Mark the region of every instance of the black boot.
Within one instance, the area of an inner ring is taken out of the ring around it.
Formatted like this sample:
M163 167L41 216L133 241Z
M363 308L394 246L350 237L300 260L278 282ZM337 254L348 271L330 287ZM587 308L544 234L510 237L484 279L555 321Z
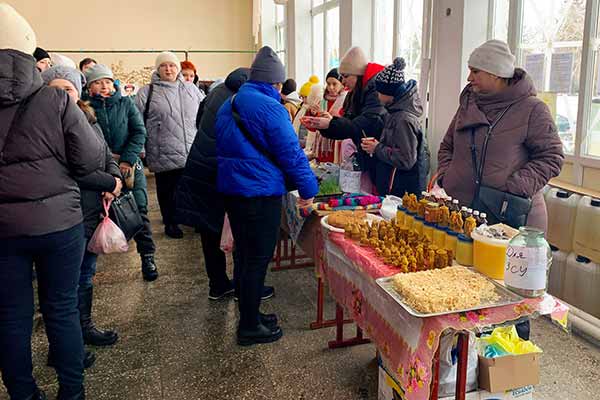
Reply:
M26 400L47 400L47 397L44 392L39 389L35 389L37 390L30 396L25 399Z
M276 314L267 314L259 313L259 318L261 323L267 327L272 330L276 330L279 328L278 325L278 319Z
M170 237L176 239L180 239L184 237L184 233L183 232L178 225L174 224L169 224L165 226L165 234Z
M85 389L82 387L80 391L78 393L74 394L65 394L65 392L60 387L57 396L57 400L85 400Z
M154 261L154 254L141 255L142 265L142 269L143 279L146 281L155 281L158 277L158 271L156 265Z
M237 335L237 341L240 346L248 346L256 344L262 344L274 342L280 339L283 333L280 327L270 328L260 323L256 328L251 330L243 329L239 329Z
M78 291L79 302L78 306L80 315L80 321L82 329L83 339L85 344L97 346L109 346L114 344L118 339L118 335L116 332L109 330L100 330L96 328L92 319L93 291L93 286L82 288L81 286Z
M96 360L96 357L94 353L89 351L85 351L83 363L85 369L92 367ZM49 352L48 355L47 362L47 366L51 367L55 367L54 359L53 361L52 353Z

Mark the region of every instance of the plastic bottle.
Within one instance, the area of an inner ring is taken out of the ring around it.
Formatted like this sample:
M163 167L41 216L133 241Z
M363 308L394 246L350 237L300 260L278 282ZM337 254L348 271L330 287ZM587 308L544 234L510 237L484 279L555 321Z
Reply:
M600 318L600 292L597 287L600 287L600 265L593 262L588 258L572 253L567 257L567 263L565 277L564 300L568 303L596 317Z
M554 296L564 300L567 260L569 254L551 245L552 253L552 264L548 279L548 292Z
M538 297L544 295L547 289L549 271L552 261L552 252L550 247L544 237L544 232L535 228L526 226L519 228L519 234L512 238L509 242L506 253L506 265L504 273L504 281L506 286L513 291L525 297Z
M571 194L565 191L554 188L549 191L546 197L546 201L548 213L548 221L547 240L552 245L567 253L571 251L573 246L573 236L577 211L577 206L582 196L575 194Z
M586 257L596 263L600 263L600 199L596 199L588 196L585 196L580 199L577 209L577 215L575 223L573 238L573 251L579 255Z
M481 221L482 221L482 225L488 225L487 214L485 213L480 213Z
M464 266L471 267L473 264L473 239L462 234L459 234L456 249L456 261L460 264Z

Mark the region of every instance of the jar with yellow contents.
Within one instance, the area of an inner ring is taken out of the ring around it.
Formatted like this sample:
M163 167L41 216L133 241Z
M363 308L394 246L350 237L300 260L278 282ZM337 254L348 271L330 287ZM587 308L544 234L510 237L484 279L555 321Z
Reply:
M456 261L461 265L469 267L473 265L473 239L463 234L458 235L458 240L456 248Z

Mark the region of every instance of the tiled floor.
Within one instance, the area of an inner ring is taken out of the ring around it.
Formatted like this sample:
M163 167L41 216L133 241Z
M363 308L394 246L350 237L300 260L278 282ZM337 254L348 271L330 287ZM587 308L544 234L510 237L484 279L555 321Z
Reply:
M235 301L211 302L207 299L207 278L203 266L199 237L188 229L183 240L168 239L163 234L154 194L151 190L151 217L158 247L157 262L161 276L155 283L143 283L139 269L139 259L133 251L125 255L105 257L101 259L96 280L95 318L99 326L117 328L121 340L112 348L95 350L98 358L95 366L86 372L86 385L89 399L113 400L135 400L316 399L373 400L377 398L377 371L374 345L364 345L347 349L327 350L326 342L333 337L333 329L312 331L307 328L314 316L315 304L315 281L312 269L269 273L268 281L276 287L276 297L264 303L264 311L278 313L284 333L283 339L274 344L244 348L235 345L236 305ZM535 399L587 400L600 398L600 350L578 338L566 334L545 319L539 319L532 323L533 340L543 348L541 383L536 389ZM34 359L34 373L39 383L53 399L57 389L54 371L45 366L47 343L41 323L37 328L33 339ZM8 398L0 384L0 400ZM327 310L334 309L330 301Z

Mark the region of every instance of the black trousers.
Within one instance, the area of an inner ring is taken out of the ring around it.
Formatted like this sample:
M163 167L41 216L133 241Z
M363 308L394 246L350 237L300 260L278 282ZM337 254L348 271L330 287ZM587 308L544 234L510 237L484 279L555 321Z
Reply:
M202 246L205 262L206 271L209 279L209 287L217 291L220 291L228 287L230 283L229 279L226 273L226 258L225 253L221 250L220 246L221 232L216 232L204 229L203 228L200 232Z
M142 256L147 255L153 255L156 249L152 234L151 225L146 208L140 208L139 210L142 219L144 223L142 230L135 235L133 239L135 240L138 253Z
M281 197L260 197L248 198L233 196L225 196L225 208L229 217L236 248L234 257L235 269L234 273L236 290L239 294L238 306L240 314L239 329L254 329L259 323L259 312L262 293L268 265L272 258L279 232L282 203Z
M184 169L177 169L169 171L155 173L155 178L158 202L163 220L164 225L174 224L175 204L175 195L178 183L183 173Z

